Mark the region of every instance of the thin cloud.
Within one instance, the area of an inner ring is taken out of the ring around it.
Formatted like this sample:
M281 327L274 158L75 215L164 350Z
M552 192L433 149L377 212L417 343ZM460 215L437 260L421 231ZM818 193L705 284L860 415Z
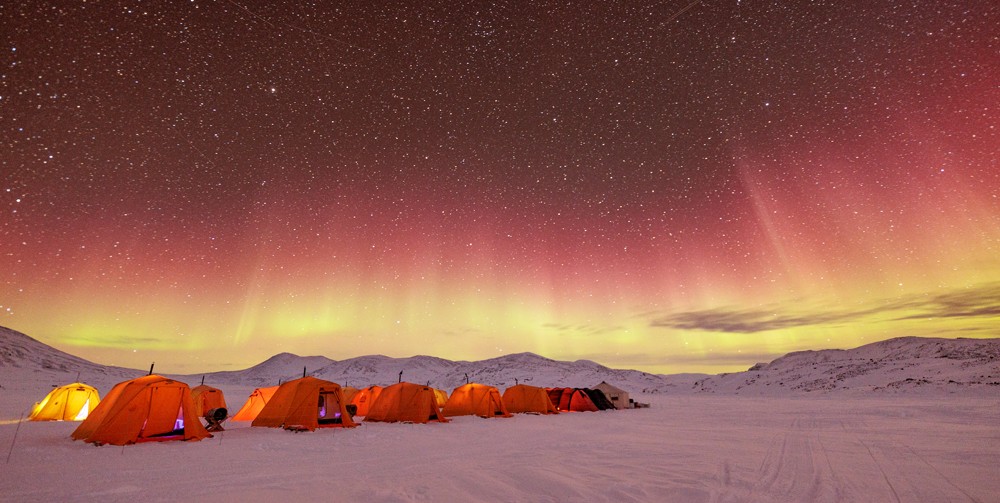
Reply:
M839 307L814 308L811 312L794 312L784 305L776 305L769 309L750 309L744 310L724 308L675 313L653 319L649 326L671 328L683 330L698 330L729 333L755 333L794 327L841 324L855 322L865 319L877 318L881 321L896 321L935 318L991 319L1000 315L1000 282L989 285L954 291L932 296L916 295L885 301L873 307L846 309Z

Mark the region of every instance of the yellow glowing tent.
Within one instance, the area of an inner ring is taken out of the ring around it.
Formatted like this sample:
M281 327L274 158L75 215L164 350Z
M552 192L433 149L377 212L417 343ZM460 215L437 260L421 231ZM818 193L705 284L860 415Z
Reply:
M99 394L95 388L81 383L74 383L53 389L41 402L35 404L29 417L29 421L62 421L66 420L83 421L96 408L100 401Z
M273 387L259 388L255 389L241 409L229 420L233 421L253 421L278 388L278 385Z

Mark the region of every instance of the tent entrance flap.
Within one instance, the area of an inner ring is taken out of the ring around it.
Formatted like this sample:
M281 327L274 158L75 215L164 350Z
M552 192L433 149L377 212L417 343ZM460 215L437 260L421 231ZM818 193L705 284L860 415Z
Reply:
M86 419L88 415L91 408L89 396L87 400L83 405L78 413L73 419L75 421L82 421Z
M330 392L323 392L319 393L318 404L318 423L322 425L333 424L342 424L341 404L337 393L332 391Z

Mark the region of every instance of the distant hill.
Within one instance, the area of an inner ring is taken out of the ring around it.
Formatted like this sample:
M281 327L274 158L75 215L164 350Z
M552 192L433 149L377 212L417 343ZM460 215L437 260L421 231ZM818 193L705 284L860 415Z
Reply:
M271 386L303 376L303 367L308 375L356 387L375 385L385 386L398 382L402 370L402 380L425 384L449 391L466 382L466 373L469 381L505 388L518 382L542 386L590 387L604 381L632 392L651 390L661 392L688 387L693 378L685 376L682 386L678 386L671 377L632 370L611 369L591 361L566 362L553 360L529 353L513 354L476 362L454 361L428 356L394 358L378 355L364 356L338 361L321 356L302 357L289 353L280 353L255 366L243 370L168 376L193 384L199 383L204 376L205 384L256 387ZM44 374L49 381L56 382L79 380L92 383L112 383L145 375L147 371L100 365L71 355L37 341L20 332L0 327L0 378L11 372L30 372Z
M832 349L789 353L769 363L756 364L747 371L708 377L695 381L691 391L702 393L766 395L813 393L855 392L922 393L1000 393L1000 339L958 339L902 337L878 342L847 350Z
M638 392L647 388L673 387L672 383L665 376L637 371L612 369L587 360L569 362L552 360L532 353L518 353L475 362L461 361L456 362L428 356L419 356L398 359L381 356L355 358L333 363L316 371L314 376L358 387L373 384L384 386L398 382L402 370L402 380L424 384L449 391L467 382L474 382L491 385L503 389L517 383L548 387L562 386L577 387L590 387L605 381L620 387Z
M310 372L335 362L323 356L311 356L303 357L288 352L275 355L261 363L246 369L235 371L225 371L210 373L196 374L200 376L205 376L207 383L242 385L258 387L274 386L282 382L301 377L303 376L303 369Z
M245 370L205 374L207 382L235 385L272 386L281 381L301 377L303 365L308 375L355 387L366 387L371 385L388 386L402 380L431 386L449 391L469 381L496 386L502 389L513 385L517 382L542 386L590 387L604 381L639 393L644 389L669 389L676 386L665 376L632 370L611 369L590 361L562 362L549 359L530 353L513 354L476 362L454 361L428 356L417 356L406 358L395 358L379 355L364 356L338 361L329 360L323 357L301 357L284 353Z
M34 372L62 373L94 375L129 379L147 374L141 370L110 366L100 365L64 352L40 342L22 333L0 326L0 371L10 371L17 369Z

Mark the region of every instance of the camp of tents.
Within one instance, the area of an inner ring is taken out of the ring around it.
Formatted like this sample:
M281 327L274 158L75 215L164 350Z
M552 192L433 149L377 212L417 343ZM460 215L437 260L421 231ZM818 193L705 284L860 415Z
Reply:
M520 384L507 388L502 395L496 387L474 383L458 386L450 394L430 386L403 382L386 387L342 388L336 383L311 377L303 377L274 386L255 389L231 421L252 421L252 426L281 428L297 431L312 431L318 428L358 426L353 416L362 417L365 422L446 423L453 417L473 415L485 418L511 417L515 414L557 414L561 412L596 411L631 407L627 393L606 383L592 388L542 388ZM123 445L141 442L175 440L198 440L211 437L210 431L222 430L219 423L227 417L225 398L221 390L203 384L192 389L187 384L156 375L150 375L118 384L101 400L95 388L79 383L58 387L33 407L30 421L71 420L83 421L70 437L97 445ZM201 421L208 420L208 431Z

